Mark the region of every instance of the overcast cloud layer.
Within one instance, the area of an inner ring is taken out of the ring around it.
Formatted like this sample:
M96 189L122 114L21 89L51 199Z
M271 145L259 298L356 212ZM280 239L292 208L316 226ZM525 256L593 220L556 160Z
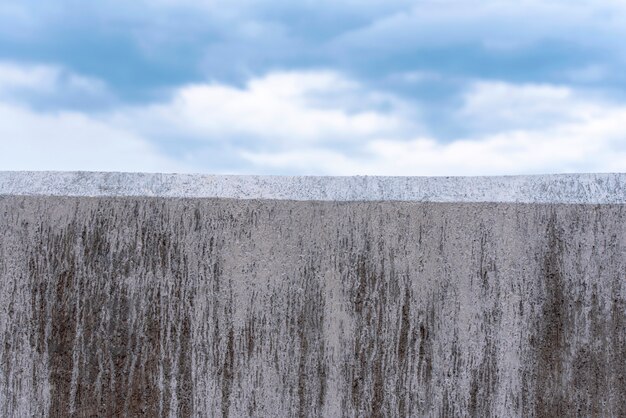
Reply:
M626 171L626 3L622 1L427 1L373 0L313 1L182 0L85 2L76 0L0 1L0 170L64 170L349 175L475 175L537 173Z

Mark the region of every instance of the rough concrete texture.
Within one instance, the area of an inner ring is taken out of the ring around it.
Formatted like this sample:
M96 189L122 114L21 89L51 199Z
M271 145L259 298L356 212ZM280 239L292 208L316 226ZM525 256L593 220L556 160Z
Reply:
M285 201L212 198L12 196L0 196L0 417L182 416L330 417L393 416L626 416L626 204L573 204Z
M443 202L586 203L600 204L617 203L626 203L626 173L538 175L531 176L469 177L378 177L366 176L344 177L288 176L245 176L178 174L72 172L0 172L0 195L97 196L103 197L116 196L216 198L340 201L408 201Z

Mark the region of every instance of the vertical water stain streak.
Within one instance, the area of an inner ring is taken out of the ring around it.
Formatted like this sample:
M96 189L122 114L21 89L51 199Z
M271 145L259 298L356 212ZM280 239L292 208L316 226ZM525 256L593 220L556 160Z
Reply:
M222 369L222 390L221 388L222 395L222 399L221 403L222 407L222 413L223 417L228 417L231 403L231 394L233 382L235 356L234 349L234 331L232 325L228 332L228 333L224 363Z
M567 407L563 392L563 378L564 358L567 334L567 315L563 274L561 265L562 261L563 243L559 234L557 222L557 215L554 211L550 216L547 226L547 247L543 263L543 277L545 289L545 300L539 321L536 374L536 414L540 417L564 416Z
M405 387L407 378L410 368L410 361L409 357L414 353L409 344L409 334L411 330L411 312L410 308L411 304L411 297L408 285L405 289L404 300L402 306L397 350L398 366L398 374L396 382L396 393L399 398L397 412L398 416L406 416L408 412L406 408L409 401L408 396L409 391Z
M50 412L52 416L61 416L71 410L72 369L69 365L73 365L73 350L76 333L76 301L71 291L75 281L75 272L70 269L59 274L56 280L54 303L51 318L51 330L50 337L47 342L49 359L51 386L51 397L52 403ZM46 321L45 317L39 320ZM40 329L46 326L42 325Z
M324 302L322 288L319 275L319 269L314 263L318 258L313 254L307 257L308 263L302 268L299 279L301 290L296 288L290 299L294 300L295 304L296 326L294 340L298 342L297 403L297 415L301 417L312 417L321 415L326 393L326 372L324 335L323 331L325 322L324 313Z
M396 301L389 303L387 284L396 278L387 278L383 265L379 271L373 265L374 254L370 248L369 242L366 238L366 251L356 257L356 287L353 298L354 319L356 324L354 347L354 363L351 372L352 377L351 396L354 409L358 415L377 417L388 415L389 411L387 395L389 391L385 381L388 377L386 360L387 344L391 341L392 347L396 347L394 354L399 354L398 347L398 339L387 341L386 336L389 330L384 326L387 310L394 310ZM400 392L394 396L403 397L404 388L400 388ZM388 361L395 361L393 357ZM397 406L392 409L397 411ZM398 338L396 333L394 338Z

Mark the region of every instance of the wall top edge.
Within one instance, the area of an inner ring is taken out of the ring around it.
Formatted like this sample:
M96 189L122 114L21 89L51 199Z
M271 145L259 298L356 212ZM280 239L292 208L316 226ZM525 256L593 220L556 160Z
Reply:
M626 173L598 173L507 176L463 177L393 177L371 176L336 177L308 176L264 176L140 173L98 172L30 172L0 171L0 196L138 197L255 199L314 201L405 201L428 202L474 202L626 204Z

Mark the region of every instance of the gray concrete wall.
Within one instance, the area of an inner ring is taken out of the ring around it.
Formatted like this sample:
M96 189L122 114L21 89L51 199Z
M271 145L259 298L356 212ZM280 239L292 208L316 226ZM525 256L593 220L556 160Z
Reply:
M626 416L626 206L619 196L624 176L616 175L608 182L597 182L594 189L576 186L576 176L567 177L574 190L586 190L584 201L539 203L498 202L496 193L482 202L344 201L115 196L53 196L24 187L24 195L0 188L0 416L280 416ZM593 200L611 194L616 203L598 204ZM557 178L550 178L549 187L556 187Z

